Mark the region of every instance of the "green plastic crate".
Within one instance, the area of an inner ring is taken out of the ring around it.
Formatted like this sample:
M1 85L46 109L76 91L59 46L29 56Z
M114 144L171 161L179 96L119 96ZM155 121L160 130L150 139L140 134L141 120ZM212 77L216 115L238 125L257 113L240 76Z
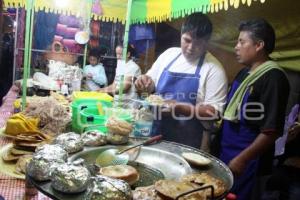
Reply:
M85 109L88 108L92 108L96 111L98 112L97 105L97 103L101 103L101 104L104 110L107 107L111 107L112 105L112 103L111 102L103 101L92 99L80 99L75 101L74 101L71 106L72 108L72 130L75 132L79 133L83 132L84 127L85 125L81 120L80 112Z

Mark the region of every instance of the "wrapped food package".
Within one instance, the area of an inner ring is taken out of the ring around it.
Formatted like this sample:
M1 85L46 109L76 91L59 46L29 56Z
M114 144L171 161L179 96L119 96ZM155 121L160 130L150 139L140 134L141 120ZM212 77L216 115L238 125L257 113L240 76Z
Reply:
M54 141L55 144L59 144L60 145L69 153L74 153L82 150L84 146L84 144L82 140L80 135L73 132L68 132L70 133L65 133L58 136Z
M68 155L67 151L65 150L64 149L61 145L57 144L46 144L41 146L40 146L36 148L34 156L37 155L39 155L47 160L60 160L67 161Z
M61 164L65 163L64 162L63 160L48 160L44 158L40 155L35 155L28 165L26 171L31 177L38 181L45 181L50 180L51 174L53 170Z
M50 180L51 172L58 166L66 162L68 155L67 153L61 146L57 145L49 145L47 144L37 148L35 153L34 154L32 159L29 163L26 170L30 176L36 180L41 181L43 181Z
M107 143L107 139L106 135L102 132L97 130L91 130L84 132L81 137L83 142L85 146L98 146L105 145Z
M132 193L129 184L122 180L114 179L105 176L101 176L99 175L95 177L94 177L88 187L85 198L83 199L90 200L131 200L132 198Z
M63 164L56 168L54 169L51 174L51 186L55 189L61 192L68 193L74 193L83 192L87 187L90 178L90 174L87 168L86 168L82 166L78 166L70 164Z

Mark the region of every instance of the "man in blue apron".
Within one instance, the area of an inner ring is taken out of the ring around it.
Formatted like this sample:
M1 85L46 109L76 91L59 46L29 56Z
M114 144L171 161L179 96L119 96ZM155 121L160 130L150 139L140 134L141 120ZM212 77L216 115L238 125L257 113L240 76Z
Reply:
M147 92L148 94L155 93L169 100L170 111L167 115L163 115L162 118L154 121L152 130L153 134L162 134L165 140L176 142L191 146L196 148L200 148L203 130L205 124L201 122L201 118L212 119L214 114L221 110L225 102L227 90L227 81L225 73L221 65L216 58L206 51L208 42L212 32L212 25L207 16L201 13L195 13L188 16L181 29L181 48L170 48L160 55L146 75L140 76L135 83L137 90L141 92Z
M239 28L240 34L235 48L238 62L248 67L241 70L235 79L232 85L227 98L227 105L224 114L224 120L222 129L220 159L226 163L232 171L235 177L234 184L232 191L237 195L237 200L246 200L251 199L251 194L258 172L271 165L271 162L267 163L265 161L272 161L273 149L276 138L282 134L285 117L285 112L289 91L289 83L285 74L281 68L274 62L270 60L269 55L273 50L275 45L275 34L272 26L262 19L243 22ZM265 156L268 151L269 157Z

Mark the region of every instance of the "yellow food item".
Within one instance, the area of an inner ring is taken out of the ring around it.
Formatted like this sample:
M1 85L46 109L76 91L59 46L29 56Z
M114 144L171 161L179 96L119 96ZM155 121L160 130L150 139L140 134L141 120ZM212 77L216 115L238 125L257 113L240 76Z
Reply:
M17 135L21 133L30 133L30 134L39 132L38 126L39 122L39 119L37 118L31 117L27 117L24 115L20 113L19 113L12 115L7 121L6 127L5 129L5 133L9 135Z
M103 108L101 103L97 103L98 114L100 115L104 115L104 113Z

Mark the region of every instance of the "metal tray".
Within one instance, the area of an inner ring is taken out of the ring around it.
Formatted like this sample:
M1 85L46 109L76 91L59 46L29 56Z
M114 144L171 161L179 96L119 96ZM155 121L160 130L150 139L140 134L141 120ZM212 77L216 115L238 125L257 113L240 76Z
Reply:
M134 186L143 186L152 184L159 179L163 178L168 179L178 179L183 175L195 172L206 172L221 179L225 184L227 191L222 195L214 199L223 199L232 187L233 183L233 175L227 166L221 161L205 152L191 147L172 142L162 141L162 142L149 146L142 147L138 150L130 164L132 165L140 164L139 166L142 171L139 172L145 175L144 181ZM40 182L30 179L33 184L44 194L54 199L61 200L77 200L84 199L84 192L75 194L67 194L56 191L51 187L51 181L44 182ZM116 148L121 149L127 146L121 146L105 145L107 146L95 147L87 147L81 152L74 154L69 157L69 161L72 161L81 158L85 159L87 163L94 163L97 156L103 151L110 148ZM210 159L213 162L207 167L196 167L189 164L181 155L183 152L190 152L198 154ZM143 138L130 138L130 145L142 142ZM150 180L149 177L153 177Z

